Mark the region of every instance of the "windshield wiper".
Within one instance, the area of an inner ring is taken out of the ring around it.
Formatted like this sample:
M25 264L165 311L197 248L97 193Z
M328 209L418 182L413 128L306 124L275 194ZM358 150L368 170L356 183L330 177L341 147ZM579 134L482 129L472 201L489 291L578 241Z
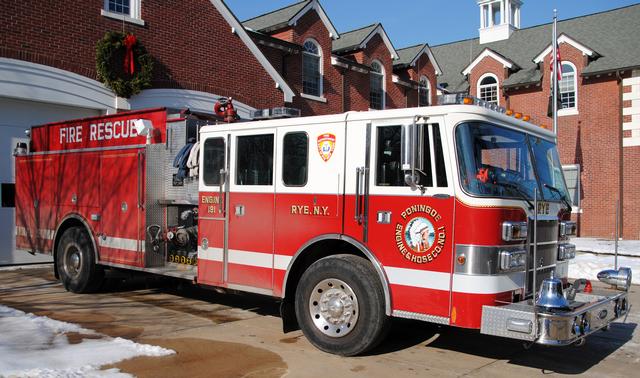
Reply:
M570 214L572 210L572 207L569 201L566 197L566 195L557 188L553 186L549 185L545 183L543 186L558 194L560 198L566 206L566 211L567 209Z
M520 196L520 199L522 199L526 201L529 206L529 209L533 211L534 207L533 203L529 200L526 192L524 191L518 186L514 184L502 182L497 182L497 181L493 184L500 186L512 189L516 191Z

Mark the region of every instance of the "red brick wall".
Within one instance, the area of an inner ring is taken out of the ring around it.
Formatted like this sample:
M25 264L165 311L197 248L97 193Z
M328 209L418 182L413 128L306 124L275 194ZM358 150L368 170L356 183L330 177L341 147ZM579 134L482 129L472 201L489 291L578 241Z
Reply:
M623 220L623 237L627 239L640 239L640 217L638 214L640 207L640 146L628 146L622 148L623 164L623 169L622 173L623 181L623 212L622 216ZM631 92L632 86L622 86L622 92L625 93ZM623 122L631 122L631 116L623 116L627 119ZM632 76L627 74L623 78ZM639 76L636 72L635 77ZM629 129L628 133L632 133Z
M427 54L422 54L418 59L415 66L410 67L406 69L406 72L401 75L418 83L421 76L426 76L429 81L431 90L430 95L430 102L433 106L437 104L437 79L434 67ZM409 92L408 105L410 107L418 106L418 90L412 90Z
M636 158L636 163L626 157L623 171L621 143L621 103L620 85L615 76L604 76L600 78L585 79L580 75L585 67L585 60L580 51L567 44L560 44L562 60L569 61L576 66L578 78L577 101L578 115L562 116L558 118L558 146L562 164L579 164L581 168L581 213L572 217L579 222L579 232L581 236L613 238L615 225L615 209L616 201L621 195L621 191L633 193L634 183L640 182L640 175ZM550 83L549 56L542 64L543 76L540 86L508 91L507 107L532 115L532 122L547 128L552 129L552 119L547 116L548 98L550 94ZM640 203L640 195L634 199L622 198L624 206L624 238L639 238L640 228L637 219L637 207Z
M141 14L146 26L140 26L127 23L123 26L126 31L134 33L156 59L154 71L154 88L182 88L232 96L242 102L258 108L283 106L283 94L275 88L275 83L254 57L238 36L231 33L231 28L208 0L192 0L181 2L178 8L175 3L158 0L143 0ZM102 1L80 1L62 0L54 2L39 0L8 0L3 2L0 18L0 56L20 59L68 70L95 79L95 44L108 30L122 31L122 22L101 16Z

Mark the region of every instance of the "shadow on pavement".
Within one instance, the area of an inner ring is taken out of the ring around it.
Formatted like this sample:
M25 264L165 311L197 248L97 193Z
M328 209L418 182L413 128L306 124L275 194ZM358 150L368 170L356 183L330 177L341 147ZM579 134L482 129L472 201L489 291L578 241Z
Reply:
M510 364L539 369L544 373L575 374L580 374L585 372L602 361L632 339L633 332L638 325L635 323L613 323L609 332L597 332L589 336L584 346L548 347L540 345L533 345L527 350L522 342L514 340L483 335L476 331L446 326L441 326L405 319L394 319L390 333L386 340L369 354L378 355L395 352L422 344L425 348L436 349L474 355L496 360L503 360Z

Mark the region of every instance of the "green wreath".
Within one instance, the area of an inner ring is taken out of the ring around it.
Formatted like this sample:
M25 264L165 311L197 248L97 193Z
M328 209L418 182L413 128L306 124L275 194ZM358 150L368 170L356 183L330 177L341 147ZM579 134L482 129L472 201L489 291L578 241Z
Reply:
M131 34L126 34L119 32L107 32L103 38L99 40L96 46L96 68L99 81L103 83L113 91L117 96L127 98L139 93L142 90L151 86L152 73L153 67L153 59L142 44ZM129 43L129 47L125 46ZM127 42L124 41L128 38Z

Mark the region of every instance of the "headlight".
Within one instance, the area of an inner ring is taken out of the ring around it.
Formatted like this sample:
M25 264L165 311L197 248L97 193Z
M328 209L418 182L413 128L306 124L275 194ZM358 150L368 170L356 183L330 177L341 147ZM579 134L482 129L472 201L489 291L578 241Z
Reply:
M557 260L559 261L571 259L575 258L576 249L575 245L571 244L560 244L558 247L558 255Z
M528 229L527 222L520 222L506 221L502 223L502 237L504 241L509 241L526 240L528 235Z
M526 263L526 250L501 250L500 253L500 269L503 271L524 270Z
M575 236L577 233L577 223L572 221L562 221L559 226L560 230L560 235L561 237L570 236Z

